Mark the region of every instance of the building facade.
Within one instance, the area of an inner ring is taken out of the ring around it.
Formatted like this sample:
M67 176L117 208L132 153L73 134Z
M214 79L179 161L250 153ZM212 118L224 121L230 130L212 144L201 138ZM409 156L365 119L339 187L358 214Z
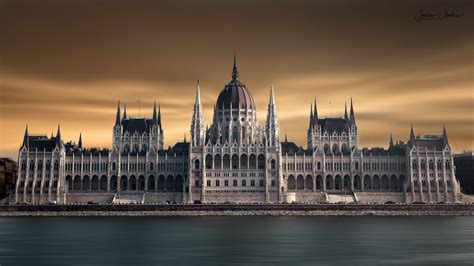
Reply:
M306 149L286 139L280 141L280 130L273 86L271 87L264 125L259 125L254 99L246 85L240 80L235 58L231 79L218 96L210 125L206 125L201 102L199 81L197 85L190 129L190 142L185 140L165 149L163 145L164 131L161 121L161 112L155 101L152 118L127 116L125 105L123 112L119 101L113 133L113 143L110 149L83 149L81 136L77 144L62 141L59 125L56 136L30 136L27 127L19 153L19 176L15 191L15 201L39 204L50 202L63 203L158 203L162 202L209 203L272 203L295 202L317 203L324 202L455 202L461 200L460 186L456 179L452 153L445 127L442 134L434 135L416 136L412 126L408 142L389 140L389 148L360 148L358 144L359 137L354 106L351 98L350 111L345 107L344 117L335 118L319 118L316 100L311 104Z

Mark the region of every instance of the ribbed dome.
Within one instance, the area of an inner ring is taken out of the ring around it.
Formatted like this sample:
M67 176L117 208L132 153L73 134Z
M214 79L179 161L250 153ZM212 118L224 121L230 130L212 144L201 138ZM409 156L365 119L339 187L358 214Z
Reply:
M239 80L238 76L239 76L236 63L236 58L234 53L234 64L232 74L232 79L225 87L221 92L217 100L216 106L219 110L220 108L229 109L232 105L232 108L251 109L255 109L255 104L252 96L243 83Z
M217 100L216 106L219 110L220 108L229 109L232 105L232 108L250 109L254 109L255 105L254 100L252 96L245 86L245 85L241 83L238 79L232 79L225 87L221 92Z

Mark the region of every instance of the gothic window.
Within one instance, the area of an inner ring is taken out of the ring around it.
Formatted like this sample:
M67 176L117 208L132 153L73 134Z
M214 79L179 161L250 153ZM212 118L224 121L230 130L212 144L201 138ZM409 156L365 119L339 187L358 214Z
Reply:
M220 186L220 180L215 180L215 186L218 187Z
M442 170L442 164L441 160L438 160L437 163L437 168L438 170Z
M359 170L359 163L357 162L355 162L354 167L355 165L355 169L356 171Z
M196 159L194 162L194 168L195 170L199 170L200 168L200 163L199 159Z
M248 162L247 155L243 154L242 156L241 154L240 163L240 168L243 169L247 169L247 164Z
M445 168L446 170L450 170L451 166L450 168L450 161L448 160L446 160L445 164Z
M233 154L235 155L232 156L232 169L238 169L239 163L239 159L238 155Z
M49 171L51 167L50 161L48 159L46 162L46 171Z
M205 159L206 169L212 169L212 156L208 154Z
M124 150L126 153L130 152L130 145L128 144L126 144L124 148Z
M211 185L211 180L207 180L207 186L210 187Z
M416 170L417 168L417 162L415 158L412 163L412 168Z
M238 142L238 132L237 127L234 127L232 131L232 142Z
M251 154L249 158L249 168L252 169L256 169L256 156L253 154Z
M251 182L251 186L255 186L255 180L252 179Z
M338 153L339 149L338 145L336 144L334 144L333 147L332 151L334 152L332 153Z
M217 169L221 169L221 156L218 154L214 156L214 168Z
M195 180L195 186L198 187L199 187L199 180Z
M259 186L263 187L264 185L264 180L262 179L260 180L259 181Z
M229 186L229 184L228 180L225 180L224 182L224 186L227 186L225 187Z
M147 146L148 145L144 144L142 146L142 151L147 151Z
M321 162L317 162L317 170L321 170Z
M245 187L246 185L246 180L242 180L242 186Z
M424 170L426 169L426 164L424 160L422 160L421 163L421 169Z
M276 163L275 159L272 159L271 162L271 169L274 170L276 169Z
M330 149L329 146L330 145L326 143L325 145L324 143L324 153L328 153Z
M429 169L432 170L434 169L434 165L433 160L430 160L429 163Z
M238 185L238 181L237 180L233 180L233 186L237 186Z
M150 171L153 171L154 170L154 166L153 162L150 162L149 167Z
M265 158L261 153L258 157L258 169L265 169Z
M230 156L227 154L223 156L223 168L225 169L229 169L230 167Z

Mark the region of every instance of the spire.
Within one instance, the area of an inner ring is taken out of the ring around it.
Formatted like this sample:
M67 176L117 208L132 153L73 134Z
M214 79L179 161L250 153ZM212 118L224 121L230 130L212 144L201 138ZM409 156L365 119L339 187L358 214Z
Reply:
M271 87L270 96L269 105L274 106L275 104L274 89L273 83L272 82Z
M197 80L196 87L195 101L192 119L191 126L191 141L193 146L198 146L202 144L201 141L204 131L204 123L202 107L200 96L200 85L199 80Z
M350 121L351 125L355 125L355 117L353 105L352 96L351 98L350 114Z
M153 125L157 125L157 116L156 103L156 99L155 97L154 104L153 112L152 123Z
M121 117L120 104L120 100L118 101L117 110L116 119L115 126L119 126L120 125Z
M124 112L123 119L126 119L127 118L126 109L126 104L124 104Z
M236 53L234 50L234 59L233 64L232 79L234 80L238 78L239 76L238 69L237 71L236 57Z
M413 126L413 124L411 124L410 135L409 143L412 145L414 145L415 137Z
M60 124L58 124L58 127L56 137L56 141L58 145L61 141L61 135L60 128Z
M288 141L287 137L287 133L285 131L285 143L289 142Z
M318 124L318 114L317 109L316 96L314 99L314 107L313 120L314 118L313 124L314 126Z
M271 86L270 93L268 108L267 114L266 129L266 133L270 146L274 146L278 145L279 141L279 124L278 120L275 100L273 83Z
M448 138L445 125L443 125L443 146L445 146L449 144L448 139Z
M159 103L158 106L158 124L160 127L160 129L162 124L161 117L161 103Z
M345 101L345 108L344 119L348 120L346 119L348 119L347 104Z
M394 146L392 133L390 133L390 134L389 148L392 148Z
M314 119L313 110L313 103L311 103L310 111L310 115L309 128L311 129L313 126Z
M28 129L28 124L26 124L25 132L24 135L23 146L28 146L29 139L28 136L29 136Z
M81 148L82 150L82 133L80 133L78 144L78 148Z
M186 137L186 132L184 132L184 137L183 140L185 144L187 142Z

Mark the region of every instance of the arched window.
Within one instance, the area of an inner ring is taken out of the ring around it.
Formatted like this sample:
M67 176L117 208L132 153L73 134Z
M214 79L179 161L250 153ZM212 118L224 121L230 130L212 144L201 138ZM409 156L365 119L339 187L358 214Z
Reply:
M357 162L355 162L354 167L355 165L355 169L356 171L359 170L359 163Z
M133 149L134 152L138 152L139 151L139 147L138 144L134 144Z
M252 169L256 169L256 156L253 154L252 153L249 157L249 168Z
M332 148L333 153L338 153L339 152L339 148L337 144L333 144L333 150Z
M154 166L153 162L150 162L149 167L150 171L153 171L154 170Z
M221 160L221 156L218 154L214 156L214 168L217 169L221 169L222 166L220 165L222 164Z
M195 170L199 170L200 168L200 163L199 159L196 159L194 162L194 168Z
M116 169L116 164L114 161L112 164L112 171L115 171Z
M237 127L234 127L232 131L232 142L238 142L238 132Z
M233 186L237 186L238 185L238 181L234 179L233 182Z
M432 170L434 169L434 165L433 160L430 160L429 163L429 169Z
M229 169L230 167L230 156L227 154L226 153L223 157L223 168L225 169Z
M146 144L142 144L142 151L147 151L147 145Z
M449 160L446 160L445 165L446 170L450 170L451 169L450 162Z
M264 154L260 154L258 157L258 169L265 169L265 156L262 155Z
M417 169L417 162L415 158L412 163L412 167L413 169Z
M206 169L212 169L212 156L209 154L208 154L205 159Z
M317 162L317 170L321 170L321 162Z
M239 159L238 155L235 155L235 153L232 157L232 169L238 169L239 167Z
M276 163L275 159L272 159L271 162L271 169L274 170L276 169Z
M247 160L247 155L243 154L242 156L241 154L240 163L240 168L243 169L247 169L248 159Z

